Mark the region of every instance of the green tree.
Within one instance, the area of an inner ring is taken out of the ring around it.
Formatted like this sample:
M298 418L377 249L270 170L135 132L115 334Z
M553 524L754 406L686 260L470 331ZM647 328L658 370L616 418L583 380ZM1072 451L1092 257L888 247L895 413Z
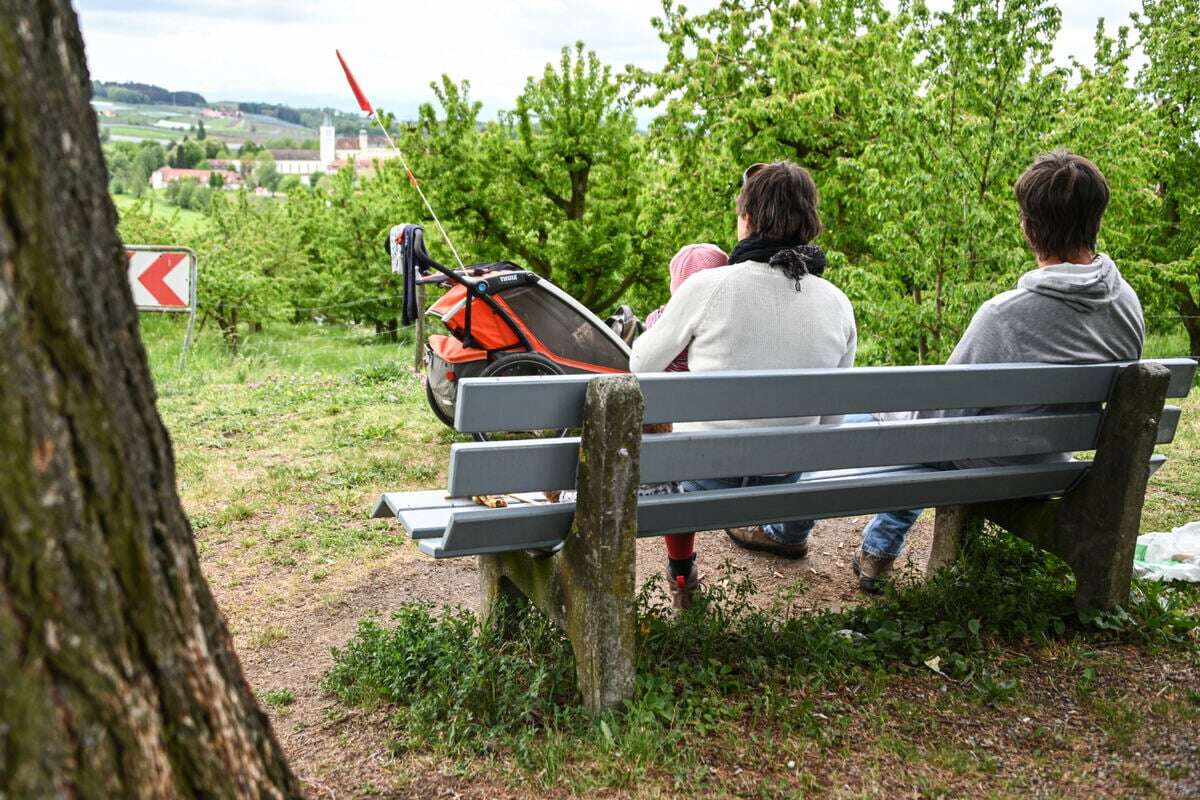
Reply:
M207 135L204 125L203 119L199 120L197 125L196 136L197 140L202 141L206 139Z
M516 260L558 284L598 312L609 308L652 267L637 220L639 188L643 173L633 114L621 94L621 84L582 43L563 49L558 65L548 65L540 78L530 78L513 109L479 131L479 104L469 99L469 87L446 78L433 87L440 109L422 105L417 128L404 138L438 182L426 192L444 200L445 213L470 240L474 257Z
M252 181L255 186L261 186L273 192L278 188L281 178L273 158L268 151L261 151L256 159L253 170Z
M884 110L878 134L856 162L859 182L846 192L844 203L860 208L867 226L866 251L845 274L845 284L858 309L860 324L874 341L886 343L881 357L903 363L937 363L947 356L976 307L999 289L1011 287L1018 273L1033 266L1021 237L1012 185L1019 174L1042 148L1061 100L1066 71L1052 65L1051 48L1059 27L1059 11L1045 0L956 0L952 9L930 15L917 11L911 32L923 57L919 64L919 89Z
M741 173L749 163L789 158L810 170L822 191L821 213L828 232L819 241L829 250L832 263L843 264L838 249L856 258L868 249L866 238L874 223L853 193L861 180L859 161L865 149L878 137L885 114L895 105L906 106L916 94L920 78L913 67L919 43L912 33L912 13L892 14L877 0L832 0L820 3L762 0L750 4L726 0L710 11L695 16L676 3L665 3L663 16L653 21L667 49L667 63L659 73L632 71L643 104L664 109L651 126L646 184L639 202L639 221L657 266L652 291L640 292L647 304L661 302L666 292L664 265L673 251L687 242L710 241L729 249L735 236L735 201Z
M169 160L170 166L177 168L193 168L206 157L204 147L197 142L185 140L173 148Z
M315 271L307 283L293 285L297 306L319 307L324 318L371 323L379 333L393 330L401 309L402 278L392 273L384 246L389 228L400 221L419 220L419 202L398 162L386 162L370 177L358 178L350 166L323 177L318 188L290 192L285 208L289 224ZM439 257L438 243L430 241L430 247Z
M287 318L293 315L292 303L298 288L311 279L310 265L295 227L288 224L285 209L277 202L253 202L246 193L240 192L232 199L226 199L224 192L211 196L208 212L210 231L196 243L197 255L204 267L199 273L198 300L201 312L212 317L220 328L230 351L236 353L240 345L242 325Z
M1191 354L1200 356L1200 34L1200 0L1143 0L1143 9L1136 22L1143 50L1148 60L1139 75L1139 87L1154 100L1161 133L1156 143L1166 153L1156 169L1157 189L1162 198L1161 228L1152 248L1152 280L1147 283L1158 291L1141 293L1154 314L1178 317L1188 334Z

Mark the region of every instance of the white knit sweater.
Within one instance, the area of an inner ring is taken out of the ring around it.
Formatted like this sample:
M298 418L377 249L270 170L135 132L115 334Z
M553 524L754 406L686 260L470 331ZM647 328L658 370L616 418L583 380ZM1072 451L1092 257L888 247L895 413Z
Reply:
M856 327L852 306L843 292L822 277L804 276L797 292L794 282L779 270L760 262L744 262L730 266L706 270L692 275L671 298L658 322L632 344L631 370L636 373L661 371L683 350L688 349L689 369L693 371L750 370L853 367L856 348ZM823 420L813 417L721 421L678 424L676 430L817 424ZM841 418L825 418L833 423Z

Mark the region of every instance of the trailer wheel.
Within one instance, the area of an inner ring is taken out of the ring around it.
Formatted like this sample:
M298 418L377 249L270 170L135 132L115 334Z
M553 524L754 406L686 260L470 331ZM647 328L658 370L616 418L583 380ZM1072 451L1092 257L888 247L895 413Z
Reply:
M480 377L522 377L560 375L565 373L559 366L546 357L536 353L524 352L502 354L480 372ZM534 438L557 438L567 434L567 429L547 429L545 430L481 433L473 434L478 441L493 441Z
M453 429L455 424L453 414L453 408L449 409L445 409L436 397L428 380L424 380L428 404L437 419L445 425Z

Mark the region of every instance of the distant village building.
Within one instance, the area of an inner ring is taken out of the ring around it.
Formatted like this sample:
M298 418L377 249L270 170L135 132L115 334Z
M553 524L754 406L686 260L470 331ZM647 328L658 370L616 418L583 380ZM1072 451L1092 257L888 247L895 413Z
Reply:
M391 158L396 155L387 145L385 137L369 137L364 129L357 137L337 138L335 129L327 115L319 129L319 150L270 150L278 173L282 175L298 175L307 183L310 175L334 172L349 164L353 164L357 172L369 171L374 160Z
M327 166L322 163L319 151L314 150L290 149L268 150L274 160L277 172L281 175L296 175L304 177L327 171Z
M282 176L296 175L307 185L313 175L333 173L350 164L360 173L371 171L374 161L393 158L397 155L388 145L385 136L371 137L362 129L357 137L338 137L327 115L319 129L319 149L278 149L268 151L274 161L276 171ZM150 178L151 186L156 189L164 188L168 184L187 177L205 185L214 171L224 177L226 188L240 187L243 183L241 172L245 171L244 163L235 159L209 159L210 169L181 169L166 167L158 169Z
M231 171L161 167L152 173L150 183L153 189L164 189L168 184L187 179L191 179L202 185L208 185L211 175L218 174L224 179L224 188L229 189L241 186L243 178L237 172Z
M369 136L365 130L360 130L358 137L344 137L336 139L335 146L336 157L349 161L360 161L384 160L396 157L395 151L389 146L387 138L382 136Z

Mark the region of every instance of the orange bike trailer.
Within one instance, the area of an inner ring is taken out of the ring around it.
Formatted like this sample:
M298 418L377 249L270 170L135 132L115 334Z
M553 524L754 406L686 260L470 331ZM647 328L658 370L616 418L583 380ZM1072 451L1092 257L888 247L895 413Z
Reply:
M404 274L405 296L403 323L411 325L420 311L416 306L416 286L431 283L448 289L425 313L441 322L449 333L433 335L427 339L425 381L429 406L442 422L452 427L458 380L468 377L495 377L628 372L629 348L621 336L565 291L543 278L510 262L478 264L454 271L432 260L425 247L421 225L395 225L387 242L394 270Z

